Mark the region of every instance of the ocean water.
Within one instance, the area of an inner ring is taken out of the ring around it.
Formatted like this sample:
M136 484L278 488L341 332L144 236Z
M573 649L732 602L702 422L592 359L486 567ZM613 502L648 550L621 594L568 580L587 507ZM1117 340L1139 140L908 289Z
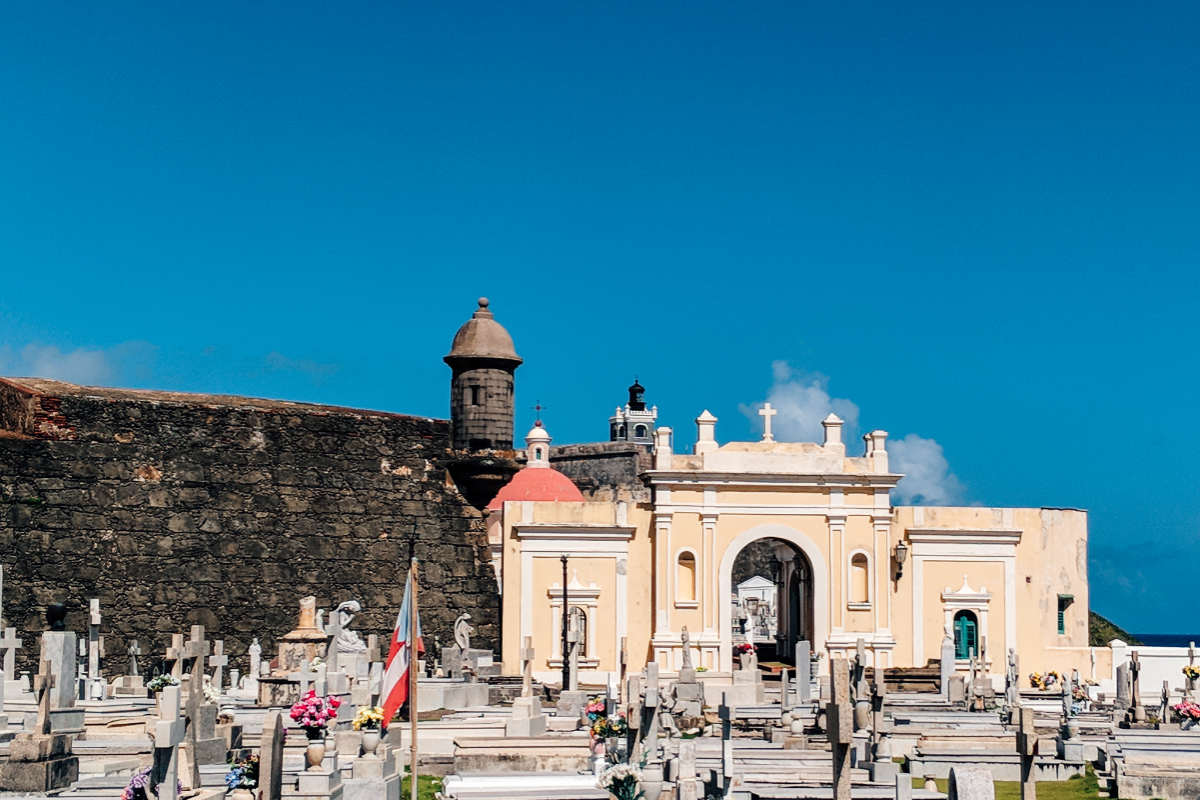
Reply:
M1194 634L1150 634L1134 633L1132 634L1146 646L1153 647L1188 647L1190 642L1200 643L1200 635Z

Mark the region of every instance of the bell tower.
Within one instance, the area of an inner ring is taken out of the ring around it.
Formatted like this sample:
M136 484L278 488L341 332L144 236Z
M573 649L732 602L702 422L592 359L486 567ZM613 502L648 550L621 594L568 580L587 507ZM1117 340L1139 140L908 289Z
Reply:
M515 352L511 337L505 328L494 320L487 298L480 298L474 315L458 331L454 338L451 351L443 360L452 368L450 408L452 445L455 450L512 450L514 434L514 372L523 361Z
M657 415L657 407L647 408L644 399L644 388L637 379L629 388L629 400L623 408L618 407L610 420L610 441L626 441L649 445L653 443L653 436Z

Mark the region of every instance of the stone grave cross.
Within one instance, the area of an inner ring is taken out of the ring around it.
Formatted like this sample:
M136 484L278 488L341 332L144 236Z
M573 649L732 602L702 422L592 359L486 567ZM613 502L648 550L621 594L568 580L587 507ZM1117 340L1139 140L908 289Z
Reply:
M172 641L170 646L166 649L165 656L165 660L171 664L170 674L178 680L182 677L182 673L184 654L184 638L182 634L172 634Z
M100 672L100 657L102 653L102 641L99 633L102 619L100 609L100 602L98 598L91 598L89 606L88 659L88 676L90 685L88 695L95 699L103 699L105 692L105 685Z
M341 615L335 612L330 614L329 620L324 627L327 640L325 654L326 670L327 674L339 672L339 638L344 630L341 621ZM412 668L416 668L415 661Z
M216 640L213 645L213 653L209 656L208 661L209 665L214 668L212 682L215 689L219 692L223 692L223 685L224 677L223 672L225 667L228 663L228 656L224 654L223 640Z
M853 742L853 714L850 696L850 685L849 664L845 658L833 658L831 662L831 699L826 707L827 733L832 753L833 800L850 800L851 787L850 758Z
M569 691L578 691L578 669L579 651L582 641L582 614L571 608L569 615L569 624L567 638L569 651L568 655L569 663Z
M1164 679L1160 702L1159 719L1164 725L1169 722L1171 710L1170 697L1169 681Z
M1141 668L1138 652L1134 650L1130 656L1129 670L1131 677L1130 718L1132 722L1146 722L1146 712L1140 698L1140 688L1139 675Z
M127 653L130 657L129 668L129 673L132 677L140 675L137 657L143 654L137 639L131 641L127 649Z
M38 712L36 727L36 733L46 737L51 731L50 709L51 701L51 690L56 684L56 678L52 671L52 663L47 659L41 660L38 674L34 677L33 688L37 696Z
M308 659L304 659L301 663L299 671L294 673L289 673L287 676L289 680L297 680L300 684L300 694L301 698L307 695L311 683L316 682L320 675L317 671L311 669L311 663Z
M535 656L535 651L532 645L532 637L527 635L524 639L523 647L520 652L520 656L522 663L522 697L532 697L532 668Z
M771 430L772 424L772 418L779 412L771 407L770 403L764 403L763 408L758 411L758 414L764 418L764 432L762 438L762 442L775 442Z
M15 680L15 651L22 647L22 640L15 636L16 630L13 626L4 629L3 635L0 639L0 648L3 652L3 676L0 680L0 716L3 716L4 706L4 681Z
M1034 708L1019 706L1014 709L1016 728L1016 744L1020 762L1021 800L1036 800L1036 788L1034 766L1034 760L1037 748L1038 737L1035 727L1035 719Z
M262 787L261 800L281 800L282 788L282 767L284 731L281 714L276 712L268 716L261 738L260 755L260 783Z
M175 800L178 796L178 749L185 737L186 722L180 715L180 704L181 686L166 686L160 694L160 714L153 729L154 749L152 774L158 786L158 800ZM193 751L190 760L195 760Z
M205 704L203 685L205 674L205 659L209 654L211 645L205 638L204 626L192 625L191 638L184 648L184 657L193 660L190 675L188 699L186 705L186 740L188 747L188 762L191 780L190 785L194 788L201 787L201 778L197 744L200 737L200 707Z

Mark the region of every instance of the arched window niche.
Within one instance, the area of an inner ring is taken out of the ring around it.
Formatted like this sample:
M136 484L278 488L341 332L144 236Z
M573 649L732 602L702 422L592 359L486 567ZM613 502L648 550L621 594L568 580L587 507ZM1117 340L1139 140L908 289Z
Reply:
M847 607L852 610L870 610L872 600L870 558L866 552L860 550L852 552L848 566L847 585Z
M676 561L675 580L676 608L698 608L697 581L697 561L696 554L690 548L679 551Z

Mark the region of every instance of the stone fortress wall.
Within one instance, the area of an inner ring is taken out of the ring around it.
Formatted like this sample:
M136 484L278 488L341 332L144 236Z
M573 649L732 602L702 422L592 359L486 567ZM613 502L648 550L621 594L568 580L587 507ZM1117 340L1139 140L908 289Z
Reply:
M299 599L311 593L326 610L352 598L364 607L351 626L363 635L378 633L385 653L401 600L410 550L421 562L421 616L427 648L438 638L449 645L454 618L470 612L479 647L498 646L499 598L481 515L460 496L440 464L451 443L447 421L375 412L252 399L93 388L32 379L0 380L0 561L4 568L3 616L25 638L18 669L36 671L37 633L44 630L44 607L59 600L68 604L68 629L85 632L88 597L101 598L107 677L124 672L128 640L140 641L143 671L163 652L172 634L203 623L211 639L223 639L233 667L246 668L241 655L257 636L266 659L276 655L276 638L295 627Z

